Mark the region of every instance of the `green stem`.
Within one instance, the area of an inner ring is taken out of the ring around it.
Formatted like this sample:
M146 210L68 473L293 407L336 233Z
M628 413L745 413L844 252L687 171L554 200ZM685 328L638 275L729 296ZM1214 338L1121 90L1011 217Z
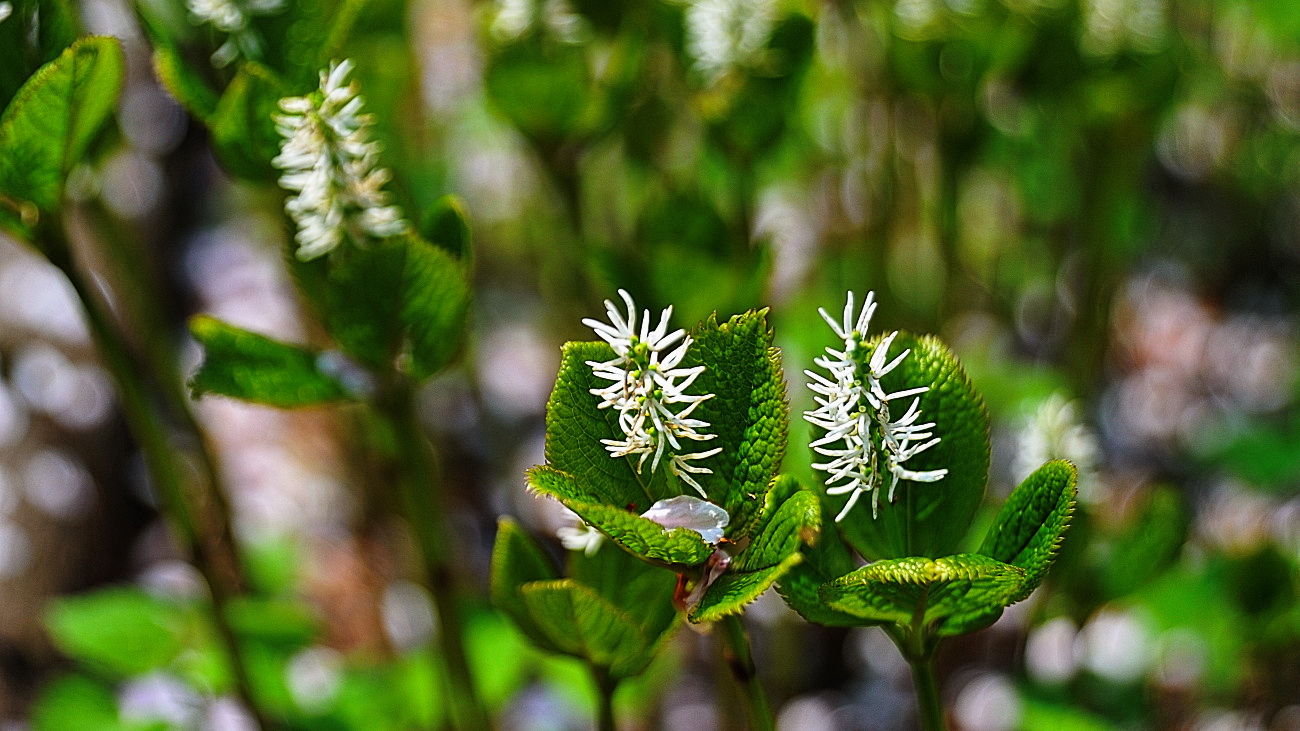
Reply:
M215 543L204 529L209 521L200 522L204 504L193 499L187 490L186 469L171 441L158 403L150 394L150 384L135 364L125 341L94 289L77 268L68 242L59 224L43 227L39 233L40 247L54 265L64 273L82 304L88 326L102 362L116 383L121 407L129 427L140 447L153 485L157 491L165 515L192 556L194 564L208 585L212 598L212 619L228 655L237 693L263 729L270 725L255 698L247 671L247 664L226 612L230 598L239 592L228 572L238 567L225 565L218 556L220 543Z
M415 535L426 574L426 581L439 617L438 647L448 686L445 695L450 700L455 726L466 731L478 731L492 727L491 720L474 682L465 645L465 631L457 603L454 558L449 548L452 544L452 536L441 492L436 486L436 468L432 448L419 426L414 407L414 394L410 384L402 382L376 402L377 409L391 431L397 450L400 490L404 513Z
M933 657L918 661L909 661L913 677L922 729L926 731L946 731L946 726L943 708L939 692Z
M767 701L766 694L759 681L753 659L748 637L738 615L730 615L719 621L726 644L723 647L726 663L741 690L751 731L771 731L775 727L772 713Z
M591 671L598 695L598 701L597 731L616 731L616 725L613 700L619 682L611 676L608 668L592 665Z

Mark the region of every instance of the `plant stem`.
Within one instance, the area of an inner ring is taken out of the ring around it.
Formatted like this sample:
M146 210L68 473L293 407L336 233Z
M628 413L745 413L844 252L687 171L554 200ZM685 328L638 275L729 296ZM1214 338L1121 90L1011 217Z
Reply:
M613 700L619 682L611 676L608 668L592 665L591 672L598 693L597 720L597 731L616 731L616 725Z
M160 412L162 407L151 395L150 383L133 361L129 348L94 289L76 266L69 244L59 224L42 227L39 235L40 247L52 263L64 273L81 302L92 338L102 362L116 384L121 408L130 429L141 449L151 480L163 507L164 514L191 554L194 564L208 585L212 599L212 621L227 651L237 693L261 728L267 728L270 724L255 699L242 650L226 615L229 600L241 590L238 584L239 566L237 556L224 561L220 557L222 547L232 550L235 546L210 533L212 505L187 489L187 470L168 436L169 430ZM217 492L220 485L212 484L208 492ZM184 404L172 405L188 414Z
M415 414L412 384L402 381L376 401L377 410L385 420L394 440L403 511L415 535L426 574L426 582L438 614L440 629L437 638L448 687L445 694L449 700L456 728L466 731L478 731L491 728L491 720L476 687L465 647L465 631L458 608L453 556L449 548L454 543L442 497L436 485L436 467L431 445L424 436Z
M926 731L945 731L946 726L942 704L939 692L933 657L917 661L909 661L913 677L922 729Z
M742 691L748 720L751 731L771 731L774 727L774 721L765 693L758 679L748 638L738 615L729 615L719 621L726 644L722 647L727 665Z

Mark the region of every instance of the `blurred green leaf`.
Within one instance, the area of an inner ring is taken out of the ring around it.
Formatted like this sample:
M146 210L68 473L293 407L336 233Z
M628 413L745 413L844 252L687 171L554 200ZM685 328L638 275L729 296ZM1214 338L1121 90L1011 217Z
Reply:
M557 572L548 559L525 532L514 520L503 516L498 523L498 531L492 555L490 574L490 593L493 604L514 619L522 631L543 648L558 651L532 619L522 597L521 588L531 582L559 579Z
M615 546L603 546L590 557L583 552L569 552L568 567L569 577L593 589L619 609L636 619L652 645L674 625L678 616L673 600L678 578L674 572L648 563L626 550L620 550Z
M447 195L436 200L424 213L421 219L419 229L420 236L463 262L469 259L472 253L471 244L471 231L468 223L465 202L457 196Z
M264 645L273 645L284 650L294 650L304 647L318 634L321 624L310 605L297 598L240 596L233 598L226 608L226 616L232 628L240 637Z
M56 59L38 69L22 86L0 116L0 226L25 234L34 221L22 211L24 206L34 206L41 214L52 214L61 209L65 180L74 166L85 161L91 144L111 115L120 94L125 74L123 54L119 43L115 38L93 36L79 39Z
M1029 476L1012 493L1000 512L978 553L1023 569L1026 574L1020 593L1013 601L1023 600L1039 586L1053 562L1075 506L1077 470L1073 464L1063 460L1055 460L1045 464Z
M77 596L65 597L54 602L47 613L47 626L56 645L66 654L91 667L117 677L128 677L166 668L193 644L208 639L193 613L181 605L154 597L137 589L115 588Z
M696 393L713 393L713 397L702 402L692 415L710 424L707 430L717 437L701 445L701 450L721 448L717 455L695 462L713 473L697 475L698 480L710 500L723 506L731 517L726 534L735 541L750 534L760 517L766 492L784 457L789 425L789 410L779 350L774 347L766 309L737 315L720 324L713 315L692 332L693 344L683 360L682 367L704 365L706 370L698 377L692 389Z
M119 718L117 698L112 689L98 681L80 674L69 674L52 681L45 687L30 716L31 727L37 731L67 731L73 729L100 729L104 731L149 728L149 724L137 723L128 724Z
M248 61L241 64L238 72L225 89L207 122L211 129L215 146L224 165L232 174L251 181L270 183L278 179L279 173L270 162L279 152L281 140L273 119L279 112L279 99L289 95L289 89L281 78L268 68L255 62Z
M616 679L638 674L650 662L652 649L648 640L632 617L618 609L593 590L570 579L536 582L523 587L523 598L535 621L555 647L566 653L582 658L595 665L608 668Z
M945 620L961 623L1007 605L1020 589L1025 577L1023 570L979 554L959 554L932 560L922 556L878 561L822 586L821 595L830 609L848 613L870 622L892 623L911 629L919 616L925 627L940 627Z
M401 335L401 312L406 252L406 243L396 238L390 238L363 248L350 245L338 247L328 255L305 262L293 257L288 259L295 281L318 313L330 335L347 355L370 369L381 372L390 367L398 351Z
M921 419L936 423L932 433L943 441L908 460L906 468L919 471L948 469L947 476L936 482L924 483L900 480L892 502L887 501L889 475L883 476L878 514L874 516L866 498L837 525L846 540L869 560L912 556L937 557L951 553L960 544L983 498L988 476L989 458L989 418L982 399L966 376L958 360L938 338L900 332L888 351L891 359L908 348L912 353L881 380L886 394L924 385L931 389L919 396ZM824 496L830 508L838 513L847 500L846 496ZM884 336L880 335L867 342L874 349ZM892 408L903 410L907 405L899 400Z
M584 48L578 44L544 43L541 39L530 38L495 48L489 58L484 78L485 90L490 101L521 133L543 147L549 148L582 132L584 116L590 103L591 79Z
M412 235L404 237L405 263L403 270L402 295L400 315L406 334L410 351L410 372L418 379L428 378L447 366L459 352L463 340L470 295L469 283L460 264L448 251Z
M1186 510L1178 493L1170 487L1164 486L1153 489L1140 511L1120 534L1108 542L1109 549L1097 568L1105 596L1111 598L1123 597L1137 590L1176 562L1186 540L1189 528Z
M204 361L189 383L195 395L216 394L283 408L290 408L344 400L352 396L343 384L320 368L320 354L227 324L209 316L197 316L190 321L191 332L205 350Z
M194 117L206 123L216 114L219 101L218 95L181 55L177 49L168 45L157 44L154 48L153 64L156 75L166 90Z

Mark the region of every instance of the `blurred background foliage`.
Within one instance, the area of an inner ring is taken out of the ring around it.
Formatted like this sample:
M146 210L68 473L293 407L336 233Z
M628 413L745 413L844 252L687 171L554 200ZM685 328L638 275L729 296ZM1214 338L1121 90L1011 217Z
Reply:
M356 26L334 56L352 58L398 202L417 225L436 226L439 197L459 194L472 221L476 300L470 346L458 366L421 392L421 420L436 441L454 523L466 543L466 577L485 596L488 555L498 514L547 540L565 518L523 490L523 469L540 461L544 408L563 340L589 338L578 323L620 286L651 310L674 304L678 323L770 305L796 414L810 406L801 372L822 345L817 306L833 307L847 289L877 291L883 327L940 333L959 354L994 415L993 493L1000 497L1044 459L1063 456L1079 464L1081 509L1047 585L989 629L950 644L939 659L950 717L962 728L1300 729L1300 414L1295 401L1300 255L1300 6L1290 0L375 0L290 0L296 14L356 12ZM194 602L196 578L167 540L65 283L36 259L6 241L0 257L0 716L42 728L144 728L234 723ZM434 724L444 711L421 679L433 671L416 649L438 629L426 595L409 579L410 540L375 518L385 498L347 437L359 417L346 409L288 413L207 398L198 409L222 460L263 605L248 608L255 678L277 711L319 728ZM166 327L184 353L184 320L199 311L293 342L320 340L285 274L281 225L273 177L189 119L154 79L150 42L165 25L184 57L204 61L224 39L169 0L52 2L40 32L53 36L78 13L87 30L125 39L130 71L115 130L74 176L84 225L118 240L155 283ZM759 667L785 728L906 728L914 722L908 671L879 631L811 628L769 595L750 612ZM484 600L470 609L471 649L486 699L506 728L570 728L589 723L592 693L578 665L537 654ZM740 718L705 640L687 631L618 699L630 727L733 728ZM316 60L277 56L270 42L264 62L303 92L315 83ZM796 423L784 470L811 481L805 426ZM0 96L6 99L44 58L0 65ZM271 13L251 22L265 40L294 32ZM233 83L229 68L211 67L215 88ZM149 304L116 302L128 322ZM20 32L19 17L0 23L0 40ZM66 596L111 583L110 594ZM91 262L111 284L113 263ZM104 641L136 650L104 654Z

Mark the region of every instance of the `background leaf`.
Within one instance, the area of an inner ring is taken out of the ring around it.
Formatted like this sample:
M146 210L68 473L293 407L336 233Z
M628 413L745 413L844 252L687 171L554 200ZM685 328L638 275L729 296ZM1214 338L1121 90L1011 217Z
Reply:
M869 560L918 556L934 558L949 554L960 544L983 497L988 476L989 458L989 418L982 401L953 353L938 338L900 333L889 349L890 359L909 347L912 353L881 381L886 393L928 384L932 388L920 397L921 419L937 423L933 433L943 441L909 460L905 465L912 470L948 469L948 476L934 483L899 482L893 503L887 501L888 476L885 480L877 517L873 517L867 495L838 525L846 540ZM823 496L831 509L838 512L847 500L846 496ZM900 416L910 403L902 398L890 405ZM884 337L879 335L870 341L873 348Z
M595 665L609 668L612 676L620 678L636 674L646 666L651 658L650 643L633 618L589 588L571 579L537 582L524 586L522 593L524 601L537 625L555 647L566 653L582 658Z
M503 516L498 523L498 529L491 560L489 591L493 604L512 618L523 632L545 649L559 652L559 648L551 644L549 638L534 622L521 594L522 587L531 582L556 580L559 574L550 561L536 544L514 520Z
M1011 602L1023 600L1041 583L1052 563L1075 506L1077 471L1074 465L1062 460L1054 460L1045 464L1029 476L1010 496L995 520L979 552L1000 561L1024 569L1026 576L1020 592Z
M411 356L410 370L417 379L427 378L446 367L459 352L463 339L470 296L469 283L459 262L447 251L411 234L403 238L405 255L400 316L405 329ZM468 236L466 227L463 238Z
M120 93L124 77L124 60L119 42L115 38L91 36L78 40L55 60L40 68L18 91L0 118L0 193L15 201L28 201L47 214L61 208L65 180L71 169L84 160L91 143L111 114Z
M115 588L94 593L60 599L51 608L47 617L47 626L55 643L64 653L101 671L117 677L127 677L165 668L195 644L207 644L204 629L192 612L184 606L157 598L137 589Z
M238 72L225 89L208 121L219 156L223 164L232 174L250 181L272 183L278 179L279 172L270 162L279 152L281 140L273 118L279 111L279 99L290 95L290 89L277 74L265 66L250 61L242 63Z
M205 358L190 384L196 396L211 393L283 408L298 407L348 399L352 396L343 384L319 368L320 354L307 349L281 342L228 324L207 316L197 316L190 321L190 330L204 349Z

